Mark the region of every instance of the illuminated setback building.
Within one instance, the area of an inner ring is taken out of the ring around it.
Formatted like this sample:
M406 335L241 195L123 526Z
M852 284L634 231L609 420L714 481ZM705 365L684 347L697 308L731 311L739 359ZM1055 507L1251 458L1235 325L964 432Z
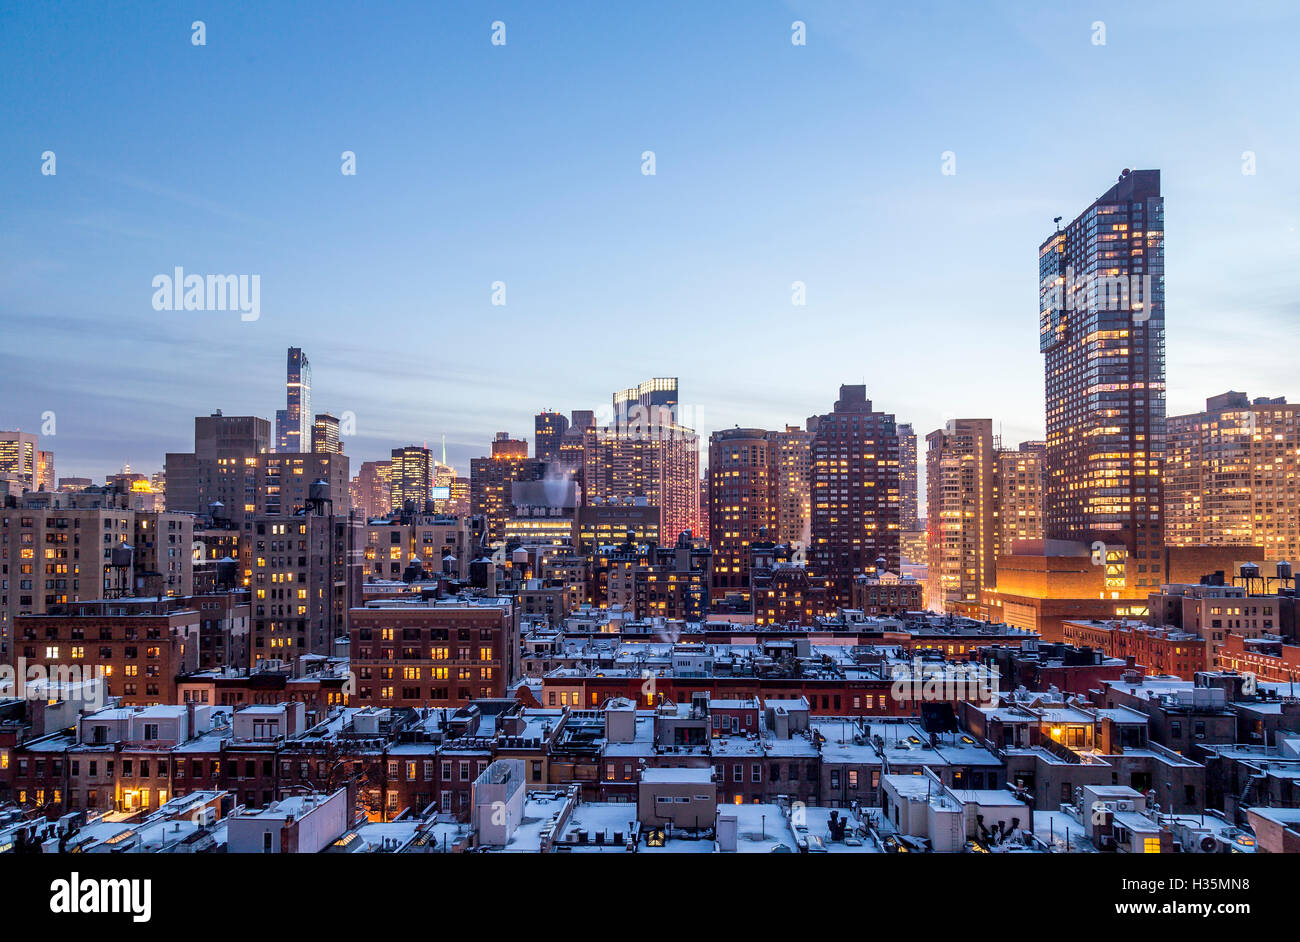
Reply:
M429 449L423 446L410 445L392 450L389 475L390 507L395 510L402 509L411 501L416 512L423 512L426 502L431 498L433 481L433 459Z
M433 508L435 513L446 514L451 512L453 486L457 478L454 467L445 463L445 445L444 448L444 460L435 462L433 474Z
M620 425L636 424L638 407L643 417L654 415L654 422L675 423L678 417L679 393L677 379L659 377L613 394L612 400L615 420Z
M927 436L927 462L928 600L932 606L966 615L978 616L981 590L994 584L996 540L995 525L996 513L994 480L997 466L991 419L955 419Z
M17 431L0 431L0 476L11 476L21 484L23 490L37 490L40 477L38 465L39 461L38 436Z
M228 515L240 512L247 501L247 471L256 456L271 451L270 423L265 419L252 416L225 416L219 410L209 416L195 417L194 446L193 453L168 453L165 457L166 498L168 510L200 514L207 513L214 502L223 503Z
M304 511L312 500L328 501L334 513L346 517L351 508L351 494L349 486L349 459L340 453L310 452L306 453L279 453L256 456L251 465L253 476L253 502L245 511L261 515L288 515Z
M634 543L660 543L660 509L644 497L630 498L590 499L577 509L578 548L583 552L589 552L599 546L620 543L630 538Z
M452 479L450 487L450 500L447 511L450 515L461 516L466 516L470 514L471 504L471 480L466 477L458 476Z
M1165 477L1166 541L1171 546L1241 545L1262 547L1267 558L1294 560L1300 555L1300 405L1288 404L1284 398L1258 398L1251 402L1244 393L1230 392L1208 399L1205 412L1169 417Z
M392 460L363 462L356 476L351 483L352 505L367 519L386 515L390 512L392 498L390 480Z
M46 491L52 491L56 489L56 482L54 462L54 452L41 449L37 454L37 490Z
M276 411L276 451L299 453L311 450L309 446L312 438L313 420L311 396L311 368L308 360L301 348L289 347L287 358L286 392L287 396L286 409Z
M709 529L713 558L713 589L718 597L730 591L748 596L750 587L750 545L756 541L770 539L778 527L778 471L779 449L773 433L759 429L733 428L712 433L709 445Z
M506 534L506 522L513 514L513 485L518 482L537 481L543 476L544 466L540 461L529 458L527 441L511 439L507 432L499 432L492 444L491 456L471 459L470 488L471 514L485 516L486 538L491 542L504 541Z
M914 531L918 529L919 515L919 490L917 440L913 425L909 423L901 423L897 426L899 446L900 530L905 531Z
M1000 449L997 454L996 501L997 555L1010 555L1017 540L1037 541L1043 539L1043 515L1044 481L1043 455L1045 442L1022 442L1018 449Z
M877 559L884 559L884 569L898 572L900 554L899 531L899 469L897 428L894 415L875 411L863 385L843 385L832 413L808 418L807 427L811 435L811 544L807 560L813 572L830 580L832 601L845 608L851 604L853 583L856 576L877 571Z
M584 437L583 489L587 498L605 501L644 497L661 510L660 533L665 542L674 541L684 532L697 533L700 515L698 437L694 431L674 424L590 427Z
M569 419L559 412L544 411L535 415L535 454L537 459L547 463L558 462L560 458L560 445L569 428Z
M311 451L315 452L338 453L343 453L343 444L340 440L340 423L338 418L328 413L316 414L313 426L311 440Z
M556 446L556 456L553 460L564 470L580 478L584 461L584 444L586 431L595 425L593 410L573 410L571 414L566 430L560 437Z
M810 491L809 476L811 461L811 434L804 429L787 425L783 431L772 431L770 437L776 450L776 527L774 535L776 542L792 545L796 543L806 547L809 538L810 520Z
M1045 357L1047 480L1045 538L1122 545L1136 564L1136 591L1162 583L1161 471L1165 430L1164 307L1164 216L1159 170L1124 171L1119 181L1062 230L1055 232L1039 247L1040 348Z

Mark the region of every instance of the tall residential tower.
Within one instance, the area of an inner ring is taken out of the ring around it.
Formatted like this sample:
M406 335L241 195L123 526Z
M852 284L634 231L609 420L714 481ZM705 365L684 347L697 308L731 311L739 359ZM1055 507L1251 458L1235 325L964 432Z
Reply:
M1058 230L1039 246L1040 350L1045 355L1047 488L1045 506L1045 536L1049 539L1096 542L1122 547L1128 558L1128 589L1137 591L1162 584L1163 524L1161 516L1161 475L1165 429L1164 270L1164 217L1159 170L1124 171L1115 184L1064 228Z
M309 362L301 348L288 347L286 383L287 408L276 412L276 450L280 452L299 453L310 452L313 430L313 417L311 398L311 370Z

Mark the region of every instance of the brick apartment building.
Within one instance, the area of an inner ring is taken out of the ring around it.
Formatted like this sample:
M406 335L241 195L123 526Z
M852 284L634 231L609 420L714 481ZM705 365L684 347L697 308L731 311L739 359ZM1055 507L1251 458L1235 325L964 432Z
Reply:
M466 602L378 602L350 611L352 665L357 674L356 704L364 706L458 706L474 699L504 697L516 661L517 637L516 613L510 601L492 599Z

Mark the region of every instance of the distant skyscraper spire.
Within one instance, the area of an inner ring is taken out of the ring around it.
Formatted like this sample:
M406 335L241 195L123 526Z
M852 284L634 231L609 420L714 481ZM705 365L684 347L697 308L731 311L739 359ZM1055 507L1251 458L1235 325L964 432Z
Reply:
M280 452L310 452L314 417L311 404L311 369L308 359L300 348L288 347L286 382L286 408L276 412L276 450Z

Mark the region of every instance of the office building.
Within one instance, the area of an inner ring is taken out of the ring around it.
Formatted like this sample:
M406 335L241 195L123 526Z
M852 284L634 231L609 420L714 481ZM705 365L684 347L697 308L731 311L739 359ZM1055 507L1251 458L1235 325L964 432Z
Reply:
M19 492L29 490L38 490L42 477L40 462L39 440L37 435L18 431L0 431L0 480L9 479L19 484Z
M807 428L811 435L811 547L807 558L815 574L829 578L833 603L847 608L851 604L854 578L883 569L899 572L899 468L897 428L894 415L874 410L863 385L843 385L832 412L807 419Z
M400 510L410 505L417 512L422 512L432 495L433 477L433 461L431 452L426 446L410 445L392 449L389 474L390 508Z
M470 480L470 513L485 516L485 532L488 542L503 542L506 535L506 522L513 514L513 485L517 482L538 481L544 476L545 464L528 456L528 443L524 440L511 439L507 432L499 432L493 441L490 456L471 459Z

